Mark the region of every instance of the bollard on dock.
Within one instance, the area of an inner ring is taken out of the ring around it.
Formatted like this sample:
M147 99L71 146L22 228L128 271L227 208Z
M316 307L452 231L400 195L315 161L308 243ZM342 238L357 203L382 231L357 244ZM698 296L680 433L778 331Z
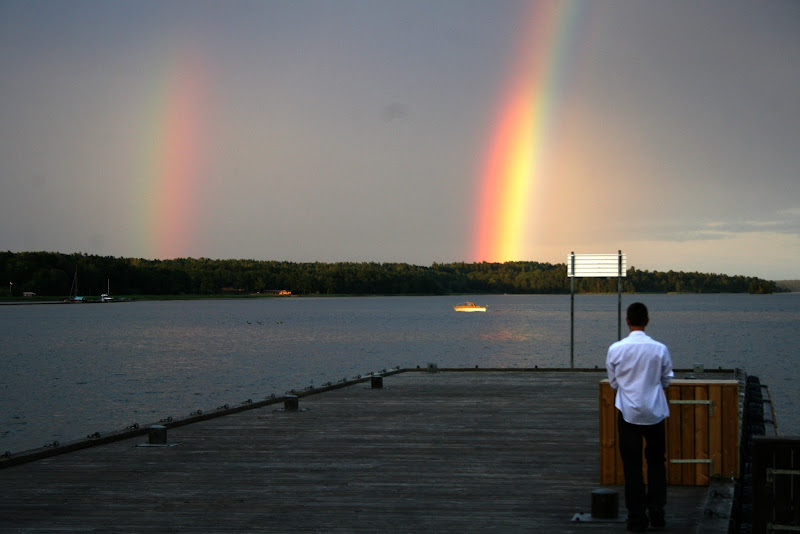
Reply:
M161 425L153 425L149 427L148 438L148 443L151 445L162 445L167 443L167 430L165 426Z
M299 400L298 396L294 395L286 395L284 398L284 410L289 411L297 411L299 407Z
M618 508L619 500L617 491L612 489L603 488L592 491L591 516L595 519L614 519L618 517Z

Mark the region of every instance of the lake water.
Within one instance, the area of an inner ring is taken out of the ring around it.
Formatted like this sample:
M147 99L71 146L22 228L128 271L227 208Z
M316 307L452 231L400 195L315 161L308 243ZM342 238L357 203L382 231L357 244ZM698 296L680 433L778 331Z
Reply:
M150 301L102 304L0 306L2 373L0 377L0 451L20 452L56 441L65 442L127 427L136 422L141 425L265 397L395 367L426 366L429 361L443 367L570 367L570 295L494 296L481 297L340 297L178 301ZM800 294L752 295L623 295L623 309L636 299L647 303L652 315L648 333L669 346L675 367L741 367L769 386L778 411L778 424L781 435L800 435L799 393L800 369L795 360L800 341ZM575 295L574 367L603 367L607 346L617 339L617 295ZM455 313L451 306L469 299L490 306L486 313Z

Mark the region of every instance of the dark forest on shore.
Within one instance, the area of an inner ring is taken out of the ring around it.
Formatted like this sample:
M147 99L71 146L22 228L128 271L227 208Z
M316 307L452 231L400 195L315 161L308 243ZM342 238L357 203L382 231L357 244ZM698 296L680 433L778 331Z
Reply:
M199 258L158 260L50 252L0 252L0 271L9 283L7 297L21 297L25 291L40 297L67 297L76 281L78 294L90 296L110 291L116 295L169 295L176 296L240 294L266 294L284 289L295 295L328 294L368 295L501 293L524 294L562 294L570 292L570 280L567 275L566 265L524 261L499 263L435 263L430 266L420 266L403 263L353 262L310 262L264 261L245 259L228 260ZM622 292L653 293L681 292L696 293L769 293L781 291L776 282L748 276L689 272L639 270L631 266L622 280ZM582 293L617 292L617 278L575 278L575 291Z

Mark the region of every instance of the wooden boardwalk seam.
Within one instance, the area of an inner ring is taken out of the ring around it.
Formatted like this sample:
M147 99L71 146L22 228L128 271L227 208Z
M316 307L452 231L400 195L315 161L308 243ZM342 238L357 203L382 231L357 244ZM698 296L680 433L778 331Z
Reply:
M168 429L169 447L138 447L148 436L136 436L0 470L4 498L0 499L0 532L500 532L581 533L624 532L623 522L573 522L574 514L591 512L591 490L607 486L620 491L620 516L625 517L622 487L600 485L598 387L604 372L483 372L404 372L383 378L383 388L372 389L368 380L299 399L299 411L284 411L281 404L271 404ZM668 532L694 532L702 516L707 487L669 487Z

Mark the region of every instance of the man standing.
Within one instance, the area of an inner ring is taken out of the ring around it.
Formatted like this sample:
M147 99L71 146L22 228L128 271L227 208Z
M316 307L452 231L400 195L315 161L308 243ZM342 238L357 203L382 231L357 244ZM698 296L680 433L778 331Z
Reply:
M616 390L615 406L618 410L619 441L625 481L625 502L628 512L627 530L637 532L647 531L648 523L655 529L661 529L665 527L664 508L666 501L665 419L669 414L669 408L664 391L673 376L672 364L669 352L665 345L650 338L644 331L649 322L648 311L644 304L636 301L627 308L626 321L631 332L627 337L611 345L608 350L606 362L607 372L611 387ZM649 486L645 487L642 469L642 453L643 439L646 444L645 453Z

